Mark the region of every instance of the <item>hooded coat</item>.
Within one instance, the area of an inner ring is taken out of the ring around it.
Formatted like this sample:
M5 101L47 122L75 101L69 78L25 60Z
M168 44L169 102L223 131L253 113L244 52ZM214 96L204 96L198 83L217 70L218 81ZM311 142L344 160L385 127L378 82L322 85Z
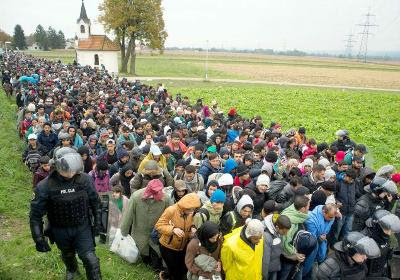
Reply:
M254 245L254 249L249 245L249 241L245 237L243 232L245 227L239 227L230 234L224 237L224 242L221 251L221 259L224 272L227 280L241 280L245 279L260 280L262 279L262 262L264 246L263 237L255 247Z
M223 173L226 173L231 174L231 171L236 168L237 168L238 165L235 160L231 159L227 159L229 160L226 160L224 168Z
M156 223L165 210L170 206L170 200L165 193L162 200L158 201L151 199L143 199L143 195L146 189L141 189L132 194L130 198L121 223L121 232L124 237L129 233L129 229L131 228L130 234L135 241L141 255L148 256L149 254L149 245L152 245L150 234Z
M281 270L281 266L280 257L282 253L282 243L281 236L277 232L272 220L274 215L272 214L264 218L262 222L265 228L264 233L264 250L262 264L262 271L263 279L266 280L268 279L268 273L273 272L277 272Z
M203 178L204 182L204 184L207 184L208 180L208 178L211 174L216 173L218 173L222 170L212 167L210 164L208 160L204 160L198 172Z
M308 215L308 214L303 213L295 209L294 204L292 204L280 214L285 215L290 219L291 223L291 227L287 234L287 235L282 237L283 245L283 254L287 256L293 256L296 252L296 250L292 242L295 235L299 229L299 225L303 224L306 219L307 219Z
M239 213L246 206L251 205L253 209L254 207L253 202L249 195L243 195L239 200L234 210L228 212L221 218L220 225L221 232L225 235L229 233L233 230L237 228L245 225L245 219L243 219Z
M144 168L146 165L147 161L152 160L154 160L153 154L151 152L143 159L138 168L138 172L143 172ZM156 162L160 168L165 169L167 168L167 161L164 155L160 155L160 160Z
M199 208L201 205L198 195L194 193L191 193L186 195L182 198L175 204L167 208L163 213L155 225L155 228L159 233L161 235L159 241L161 245L171 250L180 251L184 250L189 240L191 229L193 226L193 215L186 215L183 211L188 209ZM181 238L174 234L173 231L174 228L179 228L184 231L184 236Z

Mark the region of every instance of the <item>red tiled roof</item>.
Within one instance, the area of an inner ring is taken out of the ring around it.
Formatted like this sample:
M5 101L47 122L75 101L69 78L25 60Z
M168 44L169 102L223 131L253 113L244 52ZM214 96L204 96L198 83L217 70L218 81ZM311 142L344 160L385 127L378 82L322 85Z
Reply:
M119 46L110 40L107 36L103 35L90 35L88 39L80 39L78 42L78 48L76 49L87 50L93 50L112 51L118 51L120 50Z

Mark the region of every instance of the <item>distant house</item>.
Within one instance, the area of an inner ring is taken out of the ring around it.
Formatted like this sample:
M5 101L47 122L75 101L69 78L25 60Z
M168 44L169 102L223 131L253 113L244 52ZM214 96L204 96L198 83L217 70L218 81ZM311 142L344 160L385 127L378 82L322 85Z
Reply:
M112 41L105 35L91 35L91 24L90 20L87 16L83 0L82 2L80 16L76 22L77 26L75 45L77 63L84 65L89 65L93 67L100 67L103 65L109 72L118 73L118 54L120 50L119 46Z
M66 49L74 49L75 47L75 39L70 39L66 40L65 50Z
M35 42L33 42L32 45L28 46L28 50L41 50L41 47Z

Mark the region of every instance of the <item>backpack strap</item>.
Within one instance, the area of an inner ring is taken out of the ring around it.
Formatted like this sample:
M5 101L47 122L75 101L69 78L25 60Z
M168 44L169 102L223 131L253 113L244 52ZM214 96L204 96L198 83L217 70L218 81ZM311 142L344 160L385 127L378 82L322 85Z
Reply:
M237 221L235 216L234 211L231 211L229 212L232 219L232 223L233 222L232 224L234 226L232 228L235 226Z
M199 208L198 212L200 213L200 216L202 220L202 223L204 223L204 222L209 220L210 219L210 215L208 210L207 209L202 207L203 208ZM206 220L204 219L204 215L206 216Z

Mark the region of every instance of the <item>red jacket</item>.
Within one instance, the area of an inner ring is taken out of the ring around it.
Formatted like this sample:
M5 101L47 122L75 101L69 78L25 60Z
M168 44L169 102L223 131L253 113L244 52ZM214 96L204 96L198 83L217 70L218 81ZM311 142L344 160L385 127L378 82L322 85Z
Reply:
M316 153L317 153L317 149L315 148L311 148L307 143L307 148L303 153L302 157L302 161L304 161L304 158L305 160L308 156L313 155Z
M240 177L236 176L234 178L234 184L232 185L236 186L240 186L242 188L246 187L251 181L250 177L249 179L244 181L241 183L239 178Z

